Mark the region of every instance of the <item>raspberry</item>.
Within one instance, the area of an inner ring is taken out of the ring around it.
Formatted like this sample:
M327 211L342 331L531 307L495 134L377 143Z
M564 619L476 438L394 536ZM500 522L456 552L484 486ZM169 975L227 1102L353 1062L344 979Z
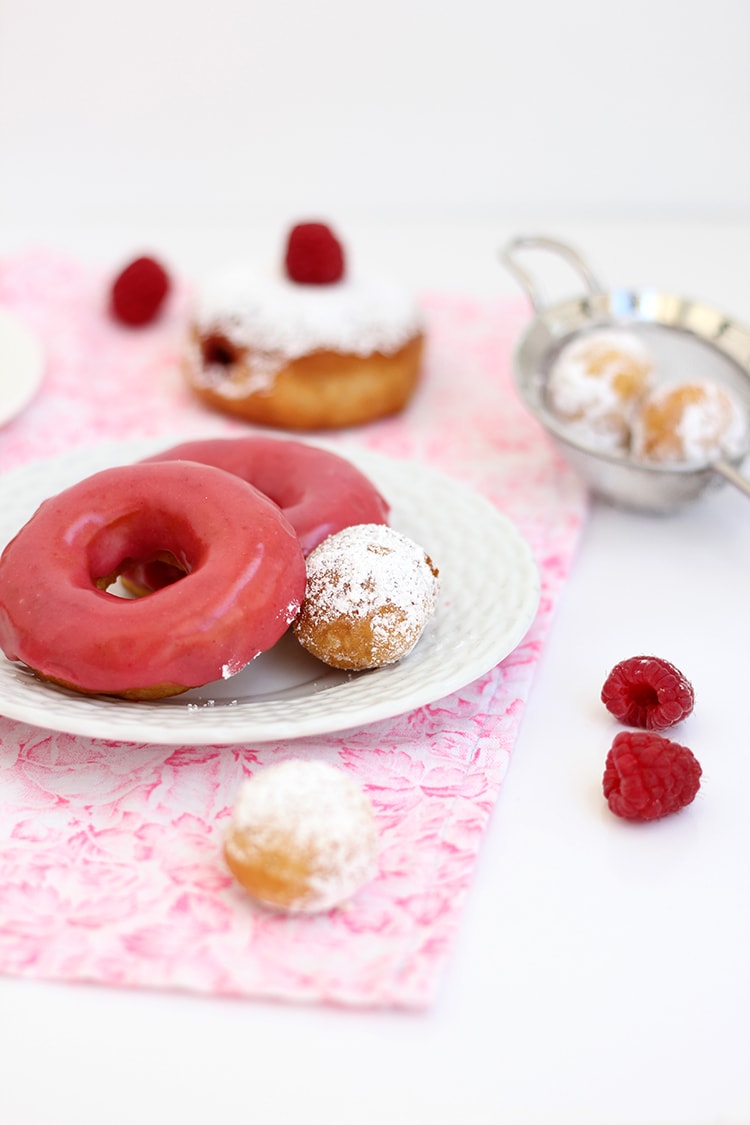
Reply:
M662 730L675 724L691 713L694 703L694 693L691 684L675 666L659 657L638 656L621 661L610 672L602 688L601 698L609 712L624 724L651 730Z
M121 271L113 283L111 294L111 311L115 319L130 326L139 327L149 323L155 319L170 287L170 280L164 268L154 258L142 257L133 261Z
M338 282L344 275L344 258L343 249L338 239L326 224L316 222L300 223L293 227L289 234L285 258L286 273L291 280L298 283L320 285Z
M647 732L625 731L615 737L607 757L603 779L603 790L610 809L617 816L632 820L645 821L659 818L679 810L692 802L698 792L702 769L690 750L660 735Z

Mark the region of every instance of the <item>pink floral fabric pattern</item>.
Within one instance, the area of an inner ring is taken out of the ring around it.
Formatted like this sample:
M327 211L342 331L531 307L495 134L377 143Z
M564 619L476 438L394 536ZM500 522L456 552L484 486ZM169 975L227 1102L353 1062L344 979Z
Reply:
M530 314L524 302L479 301L446 295L425 295L428 347L424 382L404 415L333 437L396 457L420 459L474 485L516 522L534 550L542 575L542 599L535 623L520 646L488 675L434 704L354 732L277 744L169 747L74 737L0 717L0 972L31 977L363 1006L426 1007L435 995L459 924L482 836L501 789L537 660L573 558L586 510L586 493L516 397L510 372L513 347ZM81 446L133 437L164 438L165 446L182 438L248 432L245 424L208 411L191 396L180 375L179 358L191 291L179 284L158 324L139 330L120 328L106 313L108 277L84 264L44 251L0 261L0 299L41 336L48 354L43 390L23 413L0 430L0 472ZM300 756L322 758L358 777L374 804L381 843L378 876L348 903L326 915L302 918L279 915L256 907L230 879L221 856L222 835L241 780L274 761Z

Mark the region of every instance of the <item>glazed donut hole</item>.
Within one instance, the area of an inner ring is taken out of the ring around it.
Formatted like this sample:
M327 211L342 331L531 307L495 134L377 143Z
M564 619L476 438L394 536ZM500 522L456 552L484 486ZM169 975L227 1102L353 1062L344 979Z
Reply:
M439 572L422 547L388 525L358 524L327 537L308 557L306 591L299 616L293 625L295 636L304 648L328 666L355 671L368 670L397 662L413 650L435 610L439 585Z
M326 912L346 901L375 875L379 841L371 802L358 782L343 770L320 760L290 759L264 768L241 784L224 839L224 858L236 882L258 903L273 910L299 914Z
M740 457L749 444L748 409L738 391L721 377L683 376L676 362L658 361L646 342L633 331L609 329L584 332L564 345L550 367L545 389L545 402L552 416L559 422L565 435L590 451L614 455L645 465L677 466L706 464L721 457Z

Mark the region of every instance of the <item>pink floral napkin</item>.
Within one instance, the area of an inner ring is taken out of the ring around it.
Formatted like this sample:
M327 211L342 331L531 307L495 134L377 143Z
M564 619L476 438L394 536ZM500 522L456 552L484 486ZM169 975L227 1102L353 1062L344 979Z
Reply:
M424 297L429 343L424 384L404 415L338 436L394 457L420 459L474 485L516 522L535 552L542 573L542 600L535 623L519 647L490 673L455 694L409 714L352 732L274 744L225 746L128 744L62 734L0 717L0 972L39 978L366 1006L424 1007L434 999L459 921L482 836L502 786L538 657L575 550L586 507L585 492L515 396L510 373L512 349L530 314L525 303L434 295ZM107 277L89 267L46 251L0 261L0 304L15 310L43 339L49 360L43 390L22 415L0 429L0 473L38 458L115 439L164 436L165 446L184 437L248 432L243 424L209 412L193 399L181 380L178 360L190 292L180 285L159 324L139 330L119 328L106 314ZM379 874L348 903L325 916L283 917L257 908L232 884L221 858L221 837L241 779L272 762L298 756L322 758L357 776L372 798L381 840Z

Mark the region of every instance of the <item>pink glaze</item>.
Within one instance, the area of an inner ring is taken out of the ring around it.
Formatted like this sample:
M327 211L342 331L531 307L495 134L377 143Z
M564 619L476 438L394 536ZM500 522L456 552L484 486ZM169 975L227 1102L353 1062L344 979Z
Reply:
M294 530L272 502L247 483L209 466L171 462L109 469L96 473L44 503L0 555L0 647L9 659L21 661L44 676L89 692L112 693L167 684L193 687L231 676L278 640L298 612L305 589L305 562ZM186 573L178 581L138 600L122 598L96 586L134 561L144 563L166 550Z
M326 537L351 525L363 523L387 524L389 505L365 475L341 456L299 441L262 437L201 439L181 444L148 459L152 461L187 460L213 465L240 477L268 496L282 511L297 533L305 556Z

